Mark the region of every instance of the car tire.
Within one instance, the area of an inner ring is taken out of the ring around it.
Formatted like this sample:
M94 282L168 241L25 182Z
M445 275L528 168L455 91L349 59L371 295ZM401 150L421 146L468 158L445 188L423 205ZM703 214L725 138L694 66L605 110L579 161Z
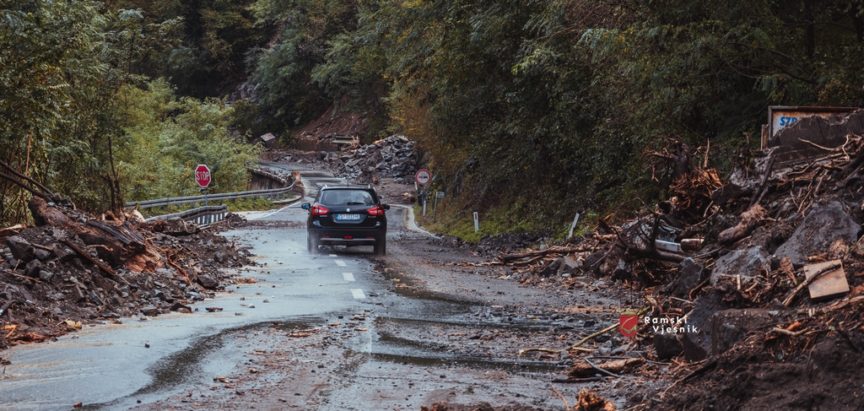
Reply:
M386 255L386 237L382 237L377 239L374 245L374 254L377 255L381 256Z
M307 233L307 249L310 254L318 254L319 250L319 245L320 241L319 241L318 237L313 234L309 233L308 235Z

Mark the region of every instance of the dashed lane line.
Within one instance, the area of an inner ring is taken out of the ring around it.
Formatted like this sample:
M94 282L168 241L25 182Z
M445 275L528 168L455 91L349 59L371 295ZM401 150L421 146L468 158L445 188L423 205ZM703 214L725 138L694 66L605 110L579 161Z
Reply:
M347 265L344 260L338 259L333 261L335 262L335 264L340 267L346 267Z
M350 282L354 282L355 280L353 273L349 272L343 272L342 275L344 280Z
M354 299L365 299L366 297L362 289L351 289L351 293L352 293Z

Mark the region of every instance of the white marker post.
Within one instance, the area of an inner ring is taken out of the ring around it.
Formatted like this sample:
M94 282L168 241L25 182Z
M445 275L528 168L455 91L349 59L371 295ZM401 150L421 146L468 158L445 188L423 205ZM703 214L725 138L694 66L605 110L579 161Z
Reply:
M473 213L473 218L474 228L475 234L477 231L478 233L480 228L479 223L479 213L475 211Z
M568 239L572 238L574 230L580 218L580 213L577 212L570 227L568 232L567 239Z

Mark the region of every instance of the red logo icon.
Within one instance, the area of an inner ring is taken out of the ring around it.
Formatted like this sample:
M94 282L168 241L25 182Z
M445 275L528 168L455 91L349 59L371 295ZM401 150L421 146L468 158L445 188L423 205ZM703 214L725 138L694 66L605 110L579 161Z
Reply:
M639 319L637 314L621 314L619 317L619 332L624 336L630 338L635 338L638 332L639 324Z

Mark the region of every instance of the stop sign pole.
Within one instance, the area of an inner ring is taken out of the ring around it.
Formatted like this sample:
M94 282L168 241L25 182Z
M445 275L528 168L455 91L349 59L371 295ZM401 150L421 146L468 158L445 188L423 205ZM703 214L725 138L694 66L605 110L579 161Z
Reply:
M207 197L208 191L207 189L212 181L212 177L211 172L209 168L206 164L198 164L195 169L195 178L196 182L199 186L204 196L204 202L206 207L208 204L208 199Z
M426 197L427 193L426 191L427 185L431 179L431 174L429 170L425 168L420 168L415 174L415 185L420 192L422 203L422 215L426 217L426 206L427 202ZM419 190L422 186L422 191Z

